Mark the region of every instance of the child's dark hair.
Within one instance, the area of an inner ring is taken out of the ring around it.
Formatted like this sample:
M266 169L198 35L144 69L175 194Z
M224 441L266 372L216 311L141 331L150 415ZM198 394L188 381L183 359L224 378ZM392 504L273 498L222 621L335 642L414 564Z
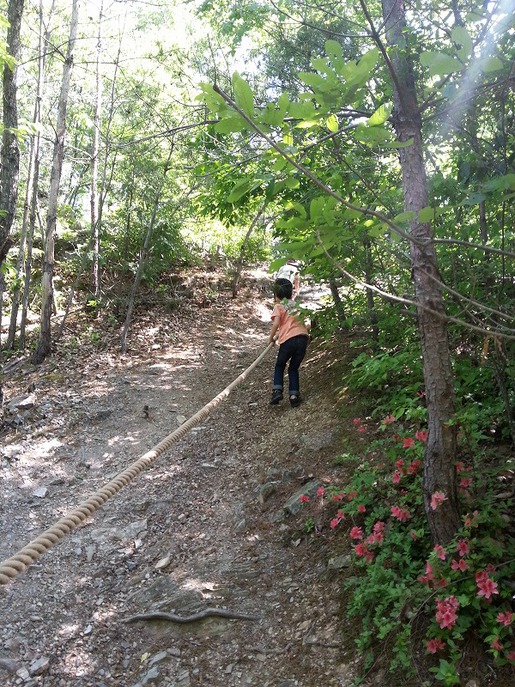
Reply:
M273 292L275 296L281 300L285 298L288 300L291 300L293 292L293 287L292 282L284 278L280 278L275 280L273 287Z

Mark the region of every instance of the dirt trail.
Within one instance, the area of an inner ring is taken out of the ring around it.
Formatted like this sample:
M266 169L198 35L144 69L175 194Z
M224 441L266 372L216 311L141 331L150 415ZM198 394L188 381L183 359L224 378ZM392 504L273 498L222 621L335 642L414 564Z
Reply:
M333 371L333 354L321 343L312 344L300 376L306 402L299 408L268 406L275 352L271 352L259 368L199 425L130 485L106 503L89 521L49 552L7 588L0 589L0 684L7 686L95 687L159 685L165 687L237 687L350 686L355 665L341 635L338 575L327 566L332 550L303 533L303 517L296 514L299 489L316 489L317 482L338 477L334 459L341 451L340 424L335 403L338 376ZM139 332L142 351L122 358L103 352L85 362L79 350L63 371L52 362L29 374L21 371L5 389L7 400L24 386L35 383L33 414L16 434L6 435L1 465L0 560L10 556L171 432L229 384L266 347L270 303L249 296L233 300L221 295L214 306L198 311L181 333L164 321ZM210 617L185 625L156 620L124 623L130 615L162 610L188 616L208 608L222 608L259 617L257 621Z

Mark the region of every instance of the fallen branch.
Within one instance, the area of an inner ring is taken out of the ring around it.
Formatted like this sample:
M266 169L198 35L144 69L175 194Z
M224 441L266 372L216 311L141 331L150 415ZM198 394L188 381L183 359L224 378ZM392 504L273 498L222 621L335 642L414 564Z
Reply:
M250 615L227 609L209 608L189 616L182 616L171 613L157 611L131 616L123 621L126 623L131 623L139 621L158 620L165 620L171 622L182 624L191 623L209 617L219 617L242 620L257 621L261 617L254 615Z

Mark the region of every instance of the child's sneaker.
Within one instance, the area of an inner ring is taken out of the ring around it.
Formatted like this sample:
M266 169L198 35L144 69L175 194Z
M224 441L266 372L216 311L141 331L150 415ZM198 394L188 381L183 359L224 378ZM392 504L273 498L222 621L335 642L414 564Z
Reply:
M292 394L294 395L290 395L289 399L290 401L291 407L297 407L301 404L302 400L299 394Z
M270 402L271 405L275 405L279 403L283 398L283 393L281 389L274 389L272 392L272 396Z

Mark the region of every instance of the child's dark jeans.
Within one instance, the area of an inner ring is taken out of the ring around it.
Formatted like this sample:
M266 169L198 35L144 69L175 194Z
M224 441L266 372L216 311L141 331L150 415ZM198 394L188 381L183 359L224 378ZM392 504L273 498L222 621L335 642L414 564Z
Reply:
M273 389L283 389L284 379L284 373L286 366L289 360L288 374L289 380L289 395L298 395L300 390L299 381L299 367L305 355L308 343L308 336L302 334L286 340L285 342L280 345L274 372Z

